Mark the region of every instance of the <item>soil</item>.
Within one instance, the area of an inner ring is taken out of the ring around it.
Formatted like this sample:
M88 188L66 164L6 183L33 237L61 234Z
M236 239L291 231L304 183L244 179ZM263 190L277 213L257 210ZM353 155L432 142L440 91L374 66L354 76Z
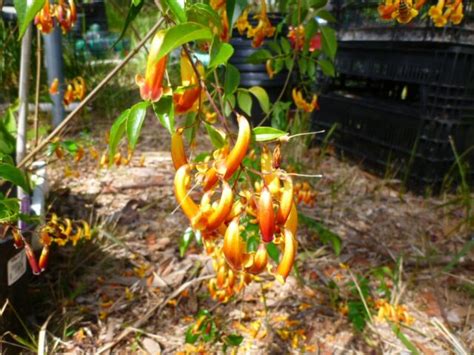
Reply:
M169 134L150 116L130 165L103 169L88 155L77 164L57 161L49 166L50 192L49 213L54 212L61 216L89 221L94 228L94 240L53 250L48 270L32 282L29 290L35 311L28 323L34 339L41 339L41 327L46 330L46 349L50 352L96 353L100 352L131 353L222 352L222 342L185 344L185 332L194 324L197 311L209 309L222 334L238 334L244 337L239 347L231 350L242 354L255 353L406 353L412 345L421 353L436 354L474 352L474 278L473 231L466 224L467 216L460 203L448 204L459 196L452 193L430 198L402 192L398 181L378 178L362 170L353 162L342 161L329 151L324 155L315 147L300 159L305 174L324 174L322 179L296 178L299 182L308 181L317 193L315 206L299 205L299 211L308 217L299 225L297 269L282 286L270 277L262 277L226 304L220 304L208 297L207 280L213 273L209 257L193 242L183 258L179 253L179 241L189 223L177 207L172 186L174 172L169 151ZM102 151L106 147L102 137L93 137L94 146ZM66 163L79 177L64 176ZM389 311L383 315L380 304L385 298ZM199 142L198 147L208 147L205 142ZM370 318L364 308L370 308Z

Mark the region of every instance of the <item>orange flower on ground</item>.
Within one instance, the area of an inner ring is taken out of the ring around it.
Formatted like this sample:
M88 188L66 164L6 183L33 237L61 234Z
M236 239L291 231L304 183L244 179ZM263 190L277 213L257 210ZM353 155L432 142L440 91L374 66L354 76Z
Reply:
M196 73L190 60L184 51L183 51L181 55L180 66L181 64L181 76L182 86L187 88L182 89L185 91L178 92L173 94L173 99L176 113L181 114L185 113L191 110L196 111L199 102L199 98L201 94L201 89L199 81L200 79ZM197 62L196 67L200 77L204 77L204 68L200 62Z
M414 320L409 314L405 305L393 305L389 303L386 299L379 299L375 301L375 306L378 311L376 318L379 322L387 320L391 322L398 323L404 323L408 325L413 324Z
M46 34L51 32L54 27L54 22L53 18L55 10L54 6L54 4L52 9L51 10L49 1L45 1L43 8L39 11L35 17L34 23L39 31Z
M165 71L166 70L167 56L157 59L158 54L162 45L165 33L163 30L156 33L153 39L150 52L148 57L145 78L141 75L137 74L135 78L137 84L140 88L140 94L142 99L145 100L155 102L159 100L163 94L164 90L162 83Z
M297 108L309 113L314 111L315 109L319 109L318 100L318 99L317 95L313 94L312 100L311 102L307 102L303 97L302 91L300 91L295 88L292 90L292 94L293 100Z
M67 88L64 95L63 100L64 104L67 105L71 104L74 100L82 101L84 99L86 91L86 87L85 80L81 77L75 77L71 82L71 84L68 84Z

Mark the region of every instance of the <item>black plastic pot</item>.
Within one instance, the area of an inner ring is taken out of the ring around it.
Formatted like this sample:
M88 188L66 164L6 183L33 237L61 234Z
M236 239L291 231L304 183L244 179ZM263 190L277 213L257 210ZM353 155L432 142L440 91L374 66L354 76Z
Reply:
M264 64L251 64L246 61L252 54L261 49L267 49L264 43L260 48L252 48L252 39L247 38L246 33L240 35L238 31L234 29L232 38L230 42L234 48L234 53L229 62L239 70L241 75L240 80L240 86L244 88L249 88L255 86L259 86L265 89L269 96L271 103L275 102L283 89L285 80L287 75L287 71L282 71L270 79L268 75ZM253 98L252 112L251 119L252 124L256 125L265 117L265 113L261 109L257 100ZM267 13L272 26L277 26L283 20L284 16L278 13ZM248 19L253 27L257 24L251 14ZM264 41L272 41L272 38L268 38ZM266 122L269 124L270 120Z
M15 249L12 238L8 237L0 241L0 334L10 331L15 332L22 331L18 317L23 315L28 311L27 294L27 287L29 276L29 269L26 258L24 249ZM0 227L0 235L3 234Z

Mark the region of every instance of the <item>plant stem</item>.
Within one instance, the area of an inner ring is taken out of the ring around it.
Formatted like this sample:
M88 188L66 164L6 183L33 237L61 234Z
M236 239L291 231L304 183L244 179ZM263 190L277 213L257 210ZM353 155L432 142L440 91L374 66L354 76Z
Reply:
M88 103L94 99L98 92L100 92L106 85L138 52L144 45L154 34L164 21L164 19L160 19L140 42L135 49L130 52L123 61L116 66L87 96L56 128L37 146L19 162L18 167L22 167L45 147L46 147L49 142L57 136Z
M35 139L34 142L34 147L38 146L39 132L39 104L40 88L41 66L41 34L39 30L37 30L37 39L36 62L37 64L36 69L36 77L35 100L34 124Z

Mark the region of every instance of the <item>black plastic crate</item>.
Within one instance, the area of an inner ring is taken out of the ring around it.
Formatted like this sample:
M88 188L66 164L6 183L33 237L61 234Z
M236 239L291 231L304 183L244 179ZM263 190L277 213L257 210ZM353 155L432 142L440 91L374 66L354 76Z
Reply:
M379 41L353 41L349 42L340 42L336 62L337 71L342 74L381 80L388 80L426 85L428 95L434 95L438 91L454 90L449 94L458 98L463 96L472 100L474 93L474 47L452 44Z
M473 145L474 123L452 120L446 122L423 118L416 106L396 104L387 100L361 97L349 94L338 93L322 94L320 100L321 110L314 113L313 120L316 129L329 129L336 123L338 127L331 138L337 148L346 154L362 161L364 165L381 174L385 173L388 168L397 172L397 176L408 183L409 188L419 189L428 186L439 188L447 174L455 162L455 157L450 144L449 135L453 138L460 154ZM471 166L474 161L474 154L470 154Z

